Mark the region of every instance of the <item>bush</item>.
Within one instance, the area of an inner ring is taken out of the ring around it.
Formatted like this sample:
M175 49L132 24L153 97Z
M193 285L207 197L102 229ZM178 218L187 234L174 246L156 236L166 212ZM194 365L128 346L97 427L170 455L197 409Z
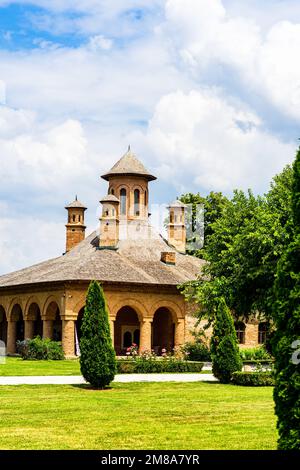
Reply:
M300 147L293 167L292 206L292 219L290 223L290 243L278 263L274 289L275 301L273 305L273 314L276 332L273 339L273 351L275 358L275 386L274 390L275 410L278 419L277 426L279 434L278 445L278 450L300 450L300 363L297 359L297 350L300 331L300 212Z
M201 372L204 364L202 362L190 361L157 359L148 360L138 359L130 360L132 359L127 359L123 360L117 360L117 369L118 373L122 374L131 373L169 373L173 372L176 373L185 372L196 373Z
M84 312L81 329L82 335L80 341L80 366L82 375L93 387L102 389L109 385L114 378L116 371L116 358L114 349L112 345L107 309L103 291L98 282L92 281L89 287Z
M24 360L63 360L64 356L61 343L59 342L53 341L49 338L43 339L39 336L38 336L33 339L26 340L17 342L17 352L21 355Z
M241 348L240 351L240 355L243 361L271 361L272 359L271 355L267 352L264 346L259 346L261 347L249 348Z
M205 343L200 340L196 340L195 342L187 342L182 348L183 351L190 361L211 361L211 354L209 349Z
M273 375L271 372L234 372L232 375L232 382L234 385L251 386L274 386L275 383Z
M221 383L229 383L233 372L240 371L242 368L242 361L239 352L236 333L232 316L223 297L221 298L218 305L215 317L213 332L211 343L211 352L213 365L212 370L215 377L218 378Z

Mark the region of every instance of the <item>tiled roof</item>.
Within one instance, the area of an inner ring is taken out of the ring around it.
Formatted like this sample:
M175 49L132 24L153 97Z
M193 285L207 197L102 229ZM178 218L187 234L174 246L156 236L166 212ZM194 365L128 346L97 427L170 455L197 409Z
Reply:
M138 175L143 176L150 181L157 178L149 173L149 172L139 160L133 152L129 148L125 155L105 174L101 177L106 180L109 180L110 177L116 175Z

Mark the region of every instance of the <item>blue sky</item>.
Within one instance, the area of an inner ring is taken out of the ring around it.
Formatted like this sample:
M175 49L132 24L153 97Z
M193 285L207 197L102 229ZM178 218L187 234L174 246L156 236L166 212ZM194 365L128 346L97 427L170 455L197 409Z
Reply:
M230 194L233 188L253 188L256 193L265 193L272 177L293 160L298 143L300 114L300 67L297 60L300 43L300 6L298 0L243 0L72 0L0 0L0 224L0 274L61 254L64 248L65 204L77 194L89 209L87 214L88 232L97 227L100 197L106 192L106 183L99 178L125 151L129 143L148 168L158 176L151 189L152 203L166 203L185 191L200 191L203 195L213 190Z

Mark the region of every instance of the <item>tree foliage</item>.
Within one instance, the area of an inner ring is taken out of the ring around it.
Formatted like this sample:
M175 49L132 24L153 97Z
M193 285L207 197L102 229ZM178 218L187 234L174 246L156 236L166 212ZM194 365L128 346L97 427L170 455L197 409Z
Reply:
M300 369L299 356L295 355L294 345L300 349L300 220L300 148L293 167L292 202L292 215L290 227L291 237L290 243L279 261L274 288L274 294L275 300L273 312L276 328L276 332L273 342L273 351L275 355L275 387L274 391L275 409L278 419L277 425L279 433L278 448L300 450Z
M198 315L205 316L212 322L220 297L224 297L229 308L238 316L246 317L258 311L267 319L272 316L273 288L277 263L290 238L289 222L291 213L291 203L290 198L292 182L292 169L288 166L272 181L270 190L265 196L255 196L250 190L246 193L235 189L232 199L227 201L222 207L221 211L210 227L211 232L207 240L202 253L203 258L208 262L205 267L202 278L187 284L183 287L183 291L189 299L196 301L201 307Z
M215 377L219 379L221 383L229 383L233 373L242 369L242 361L240 356L236 333L231 313L228 308L224 299L225 298L221 298L218 305L216 312L211 343L212 370Z
M92 280L88 290L82 323L81 330L82 335L80 341L80 362L81 372L83 376L93 387L103 389L113 380L116 372L116 359L114 350L111 339L107 308L103 291L98 282Z

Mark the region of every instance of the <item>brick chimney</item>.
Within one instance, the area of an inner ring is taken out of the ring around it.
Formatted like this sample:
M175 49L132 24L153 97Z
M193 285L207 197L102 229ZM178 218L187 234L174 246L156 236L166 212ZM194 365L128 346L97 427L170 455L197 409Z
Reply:
M186 205L177 199L176 201L169 205L169 213L168 236L168 241L169 245L175 248L179 252L185 254L186 250L186 236L185 217L185 213Z
M85 212L87 208L79 201L76 196L75 200L64 208L68 211L68 222L66 225L66 253L68 252L85 239L85 233L86 227L84 223L84 218Z
M112 194L109 194L99 201L102 205L102 215L100 218L100 226L99 249L116 249L119 241L119 199Z

